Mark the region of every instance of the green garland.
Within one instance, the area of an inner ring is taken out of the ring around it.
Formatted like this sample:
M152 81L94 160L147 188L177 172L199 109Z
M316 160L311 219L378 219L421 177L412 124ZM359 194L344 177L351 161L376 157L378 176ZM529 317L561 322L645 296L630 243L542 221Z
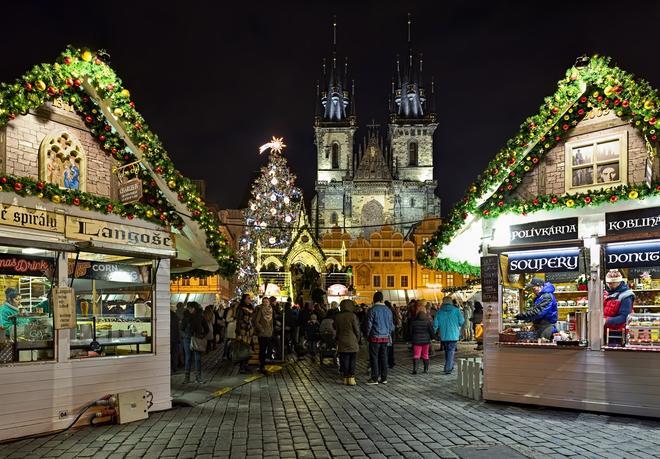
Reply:
M105 151L124 165L138 159L107 120L97 102L84 89L84 83L89 83L112 111L113 116L120 122L133 143L142 151L144 159L149 162L155 172L163 177L169 188L177 193L179 201L186 204L191 216L206 233L208 248L219 264L218 274L229 277L237 271L237 260L231 248L219 230L219 222L216 215L208 210L192 182L183 176L174 166L158 137L151 131L141 115L137 111L128 90L122 87L121 81L110 67L102 61L103 55L69 47L54 64L41 64L34 67L14 82L0 84L0 127L4 127L17 116L24 115L51 100L61 98L74 107ZM106 213L114 213L130 219L136 217L168 226L183 227L183 221L158 188L155 181L144 170L140 176L144 182L146 203L126 204L74 190L61 190L53 185L31 179L6 176L0 177L0 191L9 191L24 195L32 195Z
M547 152L567 137L569 130L574 127L594 108L613 110L618 117L628 121L640 130L646 141L651 154L655 154L655 146L657 141L656 120L659 115L660 100L655 90L645 80L636 80L634 76L610 64L610 58L595 56L590 59L580 58L580 65L568 69L565 78L558 83L558 89L552 97L545 98L538 114L527 119L521 126L519 133L509 140L474 183L470 185L462 200L455 205L445 221L419 251L417 260L431 268L445 264L448 260L438 259L437 255L462 227L469 215L476 214L488 218L518 209L519 213L570 205L591 205L605 202L614 195L620 200L625 193L634 191L643 197L649 193L655 193L655 188L646 189L642 186L618 187L613 189L574 195L538 197L535 201L525 203L515 200L509 203L507 199L520 184L524 176L539 164Z

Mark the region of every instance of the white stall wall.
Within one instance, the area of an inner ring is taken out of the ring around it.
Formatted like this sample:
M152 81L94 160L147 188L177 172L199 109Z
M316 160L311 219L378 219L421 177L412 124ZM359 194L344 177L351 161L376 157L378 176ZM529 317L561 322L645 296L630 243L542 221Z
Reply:
M170 342L169 281L170 265L169 260L165 259L160 262L158 271L154 307L154 322L155 354L75 360L68 360L69 333L67 329L57 337L58 355L68 357L58 362L31 363L0 367L0 405L2 413L0 417L0 441L48 431L56 430L67 426L81 407L105 395L132 390L145 389L153 393L153 411L171 409L170 374ZM69 415L61 419L59 413L65 409Z

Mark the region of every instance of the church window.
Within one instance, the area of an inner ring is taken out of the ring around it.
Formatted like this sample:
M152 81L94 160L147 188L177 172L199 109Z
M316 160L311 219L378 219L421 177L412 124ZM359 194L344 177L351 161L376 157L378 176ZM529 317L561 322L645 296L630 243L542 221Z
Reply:
M395 285L395 276L393 275L387 275L386 279L387 285L385 285L389 288L393 288Z
M409 158L409 166L417 166L418 164L418 144L415 142L410 142L408 146Z
M411 197L410 200L410 207L415 207L415 201L414 197Z
M333 143L332 146L332 155L331 153L332 159L331 157L332 163L332 168L335 169L339 169L339 144L337 143Z
M373 287L379 288L381 285L381 279L380 275L374 275L373 278Z
M385 253L383 254L385 258L389 258L390 254L391 253L387 250L383 252Z
M402 251L400 250L396 250L393 252L393 256L396 258L401 258L402 256Z
M408 286L408 276L406 275L402 275L401 278L401 287L403 288L407 288Z
M375 250L373 254L376 258L380 257L380 250Z
M337 225L338 223L338 215L336 212L332 212L331 217L331 224L333 225Z

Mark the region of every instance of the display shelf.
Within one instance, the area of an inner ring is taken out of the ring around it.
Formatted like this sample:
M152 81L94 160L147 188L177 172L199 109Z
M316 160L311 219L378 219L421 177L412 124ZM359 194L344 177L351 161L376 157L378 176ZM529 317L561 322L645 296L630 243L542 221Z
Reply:
M139 336L134 337L105 338L98 338L97 341L100 345L107 346L121 345L144 344L149 344L151 340L147 337ZM71 347L86 347L90 345L93 339L76 339L71 341Z
M520 347L529 348L552 349L563 349L582 350L588 347L585 345L571 345L573 346L558 345L554 343L534 343L512 342L498 342L497 344L504 347Z
M577 294L588 295L588 291L586 290L572 290L568 291L568 290L563 291L559 291L555 290L554 294L556 295L561 294Z
M634 308L660 308L660 304L655 304L657 305L633 305Z
M617 346L602 346L601 349L603 351L617 351L640 352L660 352L660 346L629 346L625 347Z
M630 289L634 292L660 292L660 289Z
M583 308L581 309L588 308L590 307L587 305L581 306L577 305L575 306L557 306L558 309L578 309Z

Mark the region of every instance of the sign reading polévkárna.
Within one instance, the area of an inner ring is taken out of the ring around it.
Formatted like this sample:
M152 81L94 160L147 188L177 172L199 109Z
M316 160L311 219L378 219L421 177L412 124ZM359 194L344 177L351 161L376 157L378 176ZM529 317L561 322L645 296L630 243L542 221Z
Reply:
M575 217L556 220L542 221L524 224L510 226L510 244L523 244L528 243L573 240L578 239L578 219Z
M157 248L163 249L170 248L174 248L174 241L171 235L167 232L157 230L153 230L120 224L89 219L78 217L68 216L66 222L66 237L72 239L87 241L100 241L124 245Z
M659 230L660 230L660 207L652 207L654 208L638 209L627 211L611 213L606 213L606 235L610 235Z

